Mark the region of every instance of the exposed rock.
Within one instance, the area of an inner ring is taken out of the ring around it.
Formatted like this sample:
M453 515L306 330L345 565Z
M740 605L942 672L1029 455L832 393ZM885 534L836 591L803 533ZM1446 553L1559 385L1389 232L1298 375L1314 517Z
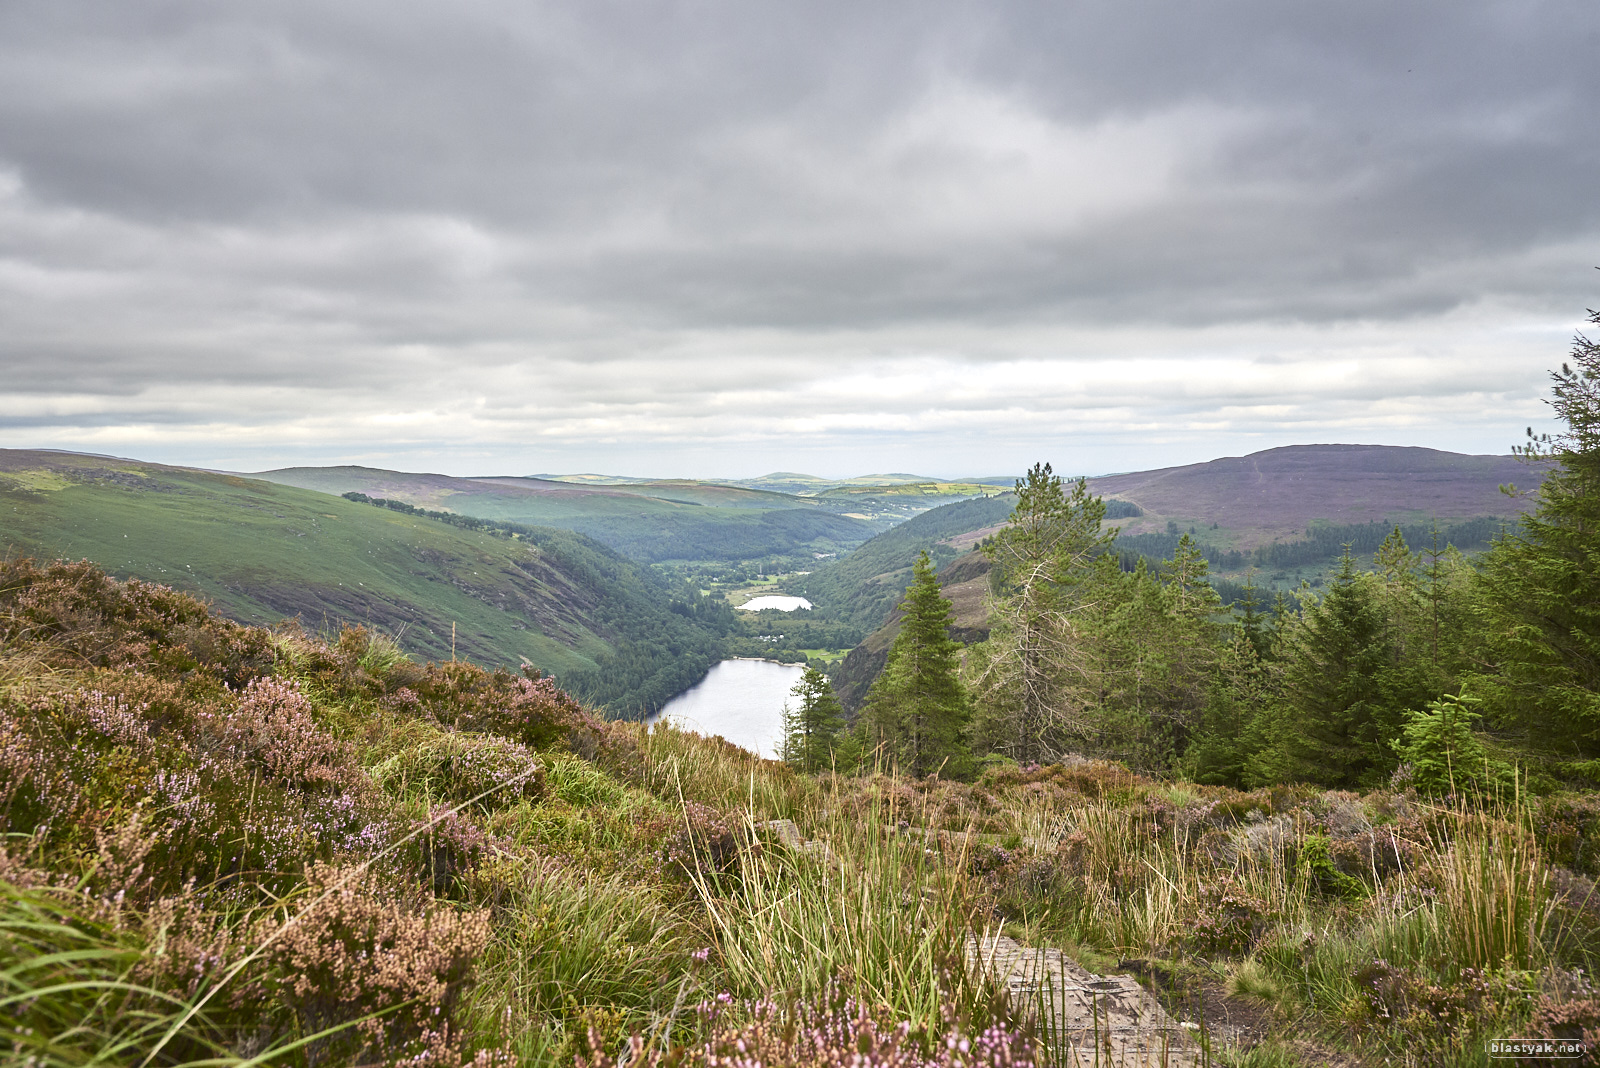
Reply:
M968 955L973 965L1005 987L1016 1005L1039 1012L1041 1037L1055 1046L1055 1063L1065 1068L1099 1068L1110 1064L1122 1068L1198 1068L1204 1061L1197 1038L1198 1024L1176 1021L1134 977L1126 975L1101 976L1087 971L1059 950L1026 947L1003 935L969 936Z

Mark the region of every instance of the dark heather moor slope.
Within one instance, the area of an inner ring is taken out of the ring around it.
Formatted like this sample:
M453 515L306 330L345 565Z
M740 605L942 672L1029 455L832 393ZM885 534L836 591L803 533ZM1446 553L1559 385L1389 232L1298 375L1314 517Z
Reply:
M1094 493L1134 502L1146 515L1117 524L1128 534L1158 531L1173 519L1181 527L1218 525L1239 535L1235 547L1244 549L1302 534L1313 524L1420 523L1491 516L1513 519L1521 515L1528 503L1499 492L1504 483L1531 490L1541 482L1543 472L1510 456L1472 456L1424 448L1353 445L1307 445L1286 447L1180 467L1090 479Z

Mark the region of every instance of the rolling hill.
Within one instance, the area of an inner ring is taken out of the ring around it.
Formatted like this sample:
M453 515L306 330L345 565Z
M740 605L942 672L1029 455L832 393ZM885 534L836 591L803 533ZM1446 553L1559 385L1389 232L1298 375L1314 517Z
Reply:
M994 527L1004 522L1015 502L1011 493L956 502L927 511L873 538L850 554L788 584L793 592L802 592L814 603L817 616L850 623L872 631L884 622L904 592L912 564L920 551L928 550L935 563L942 566L960 553L945 542L970 530Z
M765 489L798 495L817 495L829 489L855 487L880 487L909 484L935 483L941 480L932 477L905 473L893 473L857 476L843 479L830 479L797 472L776 472L756 478L737 480L728 480L728 484L737 485L755 489Z
M772 556L809 559L816 553L839 553L861 544L882 527L837 513L808 500L767 490L675 480L633 484L577 484L537 478L503 477L465 478L358 467L285 468L258 473L250 477L335 495L356 491L378 499L396 499L423 508L521 524L558 527L584 533L634 559L652 563L673 560L749 560Z
M1203 547L1224 597L1232 598L1245 572L1256 568L1261 586L1292 588L1304 578L1317 584L1347 544L1355 555L1366 559L1395 525L1404 526L1409 543L1418 548L1436 523L1445 541L1467 550L1480 549L1519 517L1530 501L1500 492L1502 483L1535 488L1543 473L1509 456L1472 456L1419 448L1337 445L1291 446L1187 466L1089 479L1090 490L1106 498L1126 567L1141 555L1155 562L1170 557L1182 532L1191 532ZM833 672L834 683L848 709L856 706L877 673L896 630L895 610L917 551L929 548L956 607L958 638L978 641L984 631L982 588L988 583L981 558L966 554L1004 524L1014 498L1008 495L937 508L870 540L850 555L806 577L805 586L819 613L832 615L872 631Z
M696 621L692 594L580 534L549 528L505 537L343 500L323 493L232 475L65 453L0 450L0 552L46 558L87 558L118 577L140 577L202 596L225 614L244 623L270 624L295 616L312 628L369 623L397 636L406 650L435 660L462 655L492 666L531 663L615 714L642 715L694 682L721 653L716 628Z
M1423 523L1484 517L1517 518L1527 503L1501 493L1498 486L1512 482L1525 489L1539 484L1543 474L1512 456L1476 456L1412 447L1345 445L1306 445L1284 447L1192 465L1090 479L1090 487L1099 495L1132 501L1146 512L1142 518L1120 524L1126 534L1163 530L1170 519L1181 528L1218 526L1233 547L1242 549L1302 535L1316 524Z

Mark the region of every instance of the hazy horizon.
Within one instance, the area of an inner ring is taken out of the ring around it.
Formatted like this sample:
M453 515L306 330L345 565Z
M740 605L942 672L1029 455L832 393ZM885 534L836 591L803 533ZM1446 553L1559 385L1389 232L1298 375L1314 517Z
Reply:
M679 472L656 473L623 471L580 470L565 471L441 470L402 467L380 462L311 464L290 464L249 469L162 460L150 456L124 455L47 447L32 447L39 451L63 452L137 462L158 463L243 475L270 473L292 468L354 466L412 474L440 475L456 478L521 477L525 478L570 479L587 476L643 482L682 479L701 481L748 481L776 476L795 475L840 481L878 477L915 476L943 482L1021 478L1027 471L978 473L970 470L955 475L933 471L854 471L847 473L804 471L791 467L774 469L754 474L731 475L715 473L690 475ZM1051 463L1056 474L1069 478L1099 478L1206 463L1215 460L1235 458L1266 450L1250 450L1250 453L1226 454L1193 461L1109 470L1081 470L1064 468L1048 457L1039 457L1035 462ZM1332 446L1431 448L1427 446L1390 446L1369 442L1303 442L1270 448ZM1509 448L1503 452L1466 454L1484 456L1511 456ZM26 449L31 447L6 445L0 447Z

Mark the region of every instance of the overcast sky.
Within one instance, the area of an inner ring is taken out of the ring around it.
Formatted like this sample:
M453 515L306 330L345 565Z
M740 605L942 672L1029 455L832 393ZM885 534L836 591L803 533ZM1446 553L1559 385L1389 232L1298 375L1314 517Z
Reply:
M1016 473L1038 458L1083 474L1164 466L1294 443L1358 441L1501 453L1545 416L1547 378L1600 289L1600 10L1592 0L1496 2L907 2L295 2L5 0L0 13L0 446L69 448L232 469L349 462L461 474L603 471L649 475L746 476L781 468L835 476L890 470L949 476Z

